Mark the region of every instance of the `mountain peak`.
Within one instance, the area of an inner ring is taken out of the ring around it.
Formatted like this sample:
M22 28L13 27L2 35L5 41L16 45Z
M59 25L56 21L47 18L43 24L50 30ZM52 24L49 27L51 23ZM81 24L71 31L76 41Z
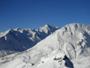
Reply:
M52 32L56 30L57 29L59 29L55 27L48 24L45 24L45 25L39 28L40 33L41 32L44 32L48 34L50 32Z
M48 24L46 24L42 27L45 27L47 28L54 27Z

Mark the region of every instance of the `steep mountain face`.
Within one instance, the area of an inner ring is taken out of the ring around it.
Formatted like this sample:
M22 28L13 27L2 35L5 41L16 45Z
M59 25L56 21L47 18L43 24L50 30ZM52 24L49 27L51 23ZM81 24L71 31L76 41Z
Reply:
M35 44L43 39L52 33L56 30L58 29L58 28L48 25L46 25L37 29L32 29L34 30L30 29L23 29L19 28L7 30L8 31L2 32L0 34L0 56L1 56L11 53L16 52L20 52L25 50L35 45Z
M86 25L78 24L70 24L63 27L62 28L57 30L49 36L44 39L31 48L23 52L16 54L9 55L4 57L0 58L0 68L13 68L11 67L16 68L90 68L90 60L89 62L90 58L90 26Z

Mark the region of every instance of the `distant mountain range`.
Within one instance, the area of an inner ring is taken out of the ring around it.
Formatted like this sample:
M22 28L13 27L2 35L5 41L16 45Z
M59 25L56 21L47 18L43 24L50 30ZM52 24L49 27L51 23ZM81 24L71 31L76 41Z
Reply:
M31 28L25 29L18 28L14 29L10 29L4 32L0 32L0 56L7 54L13 53L16 52L20 52L28 49L33 46L46 37L51 34L56 30L59 28L52 26L51 26L47 24L45 25L44 26L37 29L29 29Z

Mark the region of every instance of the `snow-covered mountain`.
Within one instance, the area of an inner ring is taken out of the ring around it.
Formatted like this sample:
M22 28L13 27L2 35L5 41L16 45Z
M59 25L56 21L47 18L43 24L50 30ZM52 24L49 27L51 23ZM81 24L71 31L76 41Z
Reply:
M37 29L20 29L22 28L11 29L4 32L0 32L0 56L1 56L12 53L16 52L20 52L25 50L35 45L35 44L43 39L52 33L57 29L58 29L58 28L51 26L47 24L45 25L44 26Z
M23 52L15 54L13 54L3 57L0 58L0 68L13 68L11 67L16 68L90 68L90 27L89 25L75 24L69 24L65 26L60 29L57 30L53 33L41 41L31 48Z

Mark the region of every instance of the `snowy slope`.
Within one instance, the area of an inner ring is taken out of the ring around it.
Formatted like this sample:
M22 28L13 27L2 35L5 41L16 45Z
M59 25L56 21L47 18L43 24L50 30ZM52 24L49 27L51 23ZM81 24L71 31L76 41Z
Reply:
M0 68L90 68L90 26L86 25L78 24L70 24L63 27L62 28L57 30L52 34L43 40L38 43L30 49L29 49L26 51L16 54L9 55L4 57L0 58Z
M37 29L23 29L19 28L7 30L8 31L2 32L0 34L0 56L3 56L11 53L24 51L24 50L28 49L33 46L38 42L45 38L47 36L54 32L57 28L49 25L46 25Z

